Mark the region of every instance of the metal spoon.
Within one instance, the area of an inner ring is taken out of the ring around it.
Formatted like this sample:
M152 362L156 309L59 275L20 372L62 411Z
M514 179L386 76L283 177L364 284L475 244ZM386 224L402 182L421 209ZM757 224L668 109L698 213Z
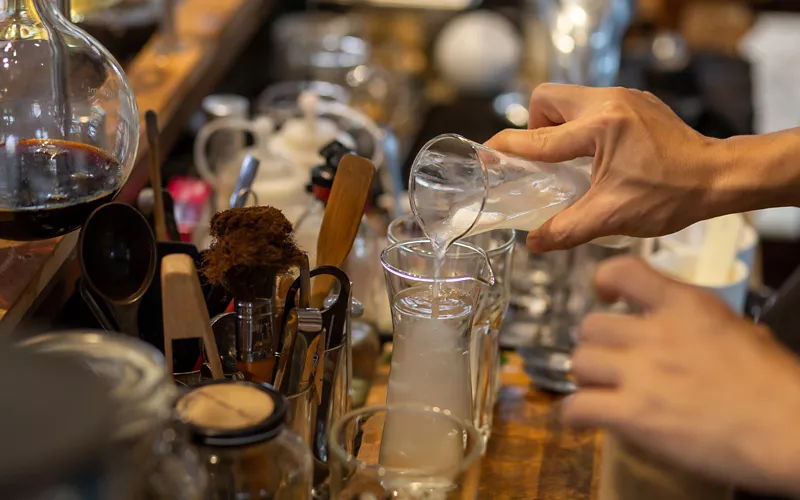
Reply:
M255 196L251 189L261 161L251 155L247 155L244 159L230 200L230 208L243 208L249 195ZM257 197L255 203L258 204Z
M81 229L79 247L79 259L84 280L91 290L108 303L114 311L119 329L126 334L138 337L138 312L140 300L149 287L155 274L156 256L155 236L145 218L133 207L119 203L109 203L94 210Z

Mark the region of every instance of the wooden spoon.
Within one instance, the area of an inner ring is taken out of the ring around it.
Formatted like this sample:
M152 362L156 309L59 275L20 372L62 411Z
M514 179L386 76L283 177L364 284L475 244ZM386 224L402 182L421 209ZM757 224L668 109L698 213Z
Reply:
M220 358L194 261L188 254L172 254L164 257L161 263L162 304L164 328L164 346L169 374L173 373L172 345L174 340L198 338L202 339L213 379L223 379L223 373Z
M348 154L342 157L336 172L319 234L316 261L316 266L329 265L339 267L343 264L350 251L358 231L372 184L375 171L374 165L366 158ZM320 275L313 280L310 301L311 307L321 309L335 279L329 275Z

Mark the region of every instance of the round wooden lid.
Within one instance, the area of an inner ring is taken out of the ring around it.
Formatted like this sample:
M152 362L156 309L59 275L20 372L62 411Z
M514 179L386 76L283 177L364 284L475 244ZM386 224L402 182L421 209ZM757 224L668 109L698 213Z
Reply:
M187 393L178 400L177 409L180 419L191 429L194 441L210 446L241 446L269 440L279 432L284 423L286 412L286 403L284 397L270 387L248 382L225 380L208 384L197 388Z

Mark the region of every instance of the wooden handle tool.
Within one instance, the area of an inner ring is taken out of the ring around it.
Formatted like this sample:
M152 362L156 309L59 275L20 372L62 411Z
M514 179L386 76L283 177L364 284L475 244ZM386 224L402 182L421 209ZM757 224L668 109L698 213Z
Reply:
M319 234L316 261L316 266L329 265L339 267L343 264L349 253L355 239L363 215L375 172L375 166L365 158L348 154L342 158L336 172ZM333 275L320 275L313 280L310 301L311 307L321 309L334 281Z
M223 379L223 373L220 358L211 325L209 316L193 259L185 254L171 254L163 258L161 268L162 302L164 329L164 346L169 373L173 374L172 344L174 340L198 338L202 339L213 379Z

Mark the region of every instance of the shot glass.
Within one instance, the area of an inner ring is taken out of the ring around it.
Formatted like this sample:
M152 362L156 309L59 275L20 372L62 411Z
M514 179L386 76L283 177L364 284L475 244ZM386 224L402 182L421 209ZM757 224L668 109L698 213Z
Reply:
M511 281L511 266L515 240L515 230L499 229L466 238L462 241L476 245L486 252L495 278L495 285L482 288L478 311L473 320L470 344L470 364L473 399L473 415L475 426L487 441L491 433L494 407L499 386L500 346L499 342L500 330L510 301ZM425 236L412 215L397 218L388 227L387 234L390 244L417 239Z
M390 498L401 500L426 498L461 500L476 499L480 462L484 447L483 441L471 422L456 418L447 411L436 407L412 406L380 406L363 408L347 414L333 426L329 440L331 457L331 495L334 500L352 500L368 498Z

